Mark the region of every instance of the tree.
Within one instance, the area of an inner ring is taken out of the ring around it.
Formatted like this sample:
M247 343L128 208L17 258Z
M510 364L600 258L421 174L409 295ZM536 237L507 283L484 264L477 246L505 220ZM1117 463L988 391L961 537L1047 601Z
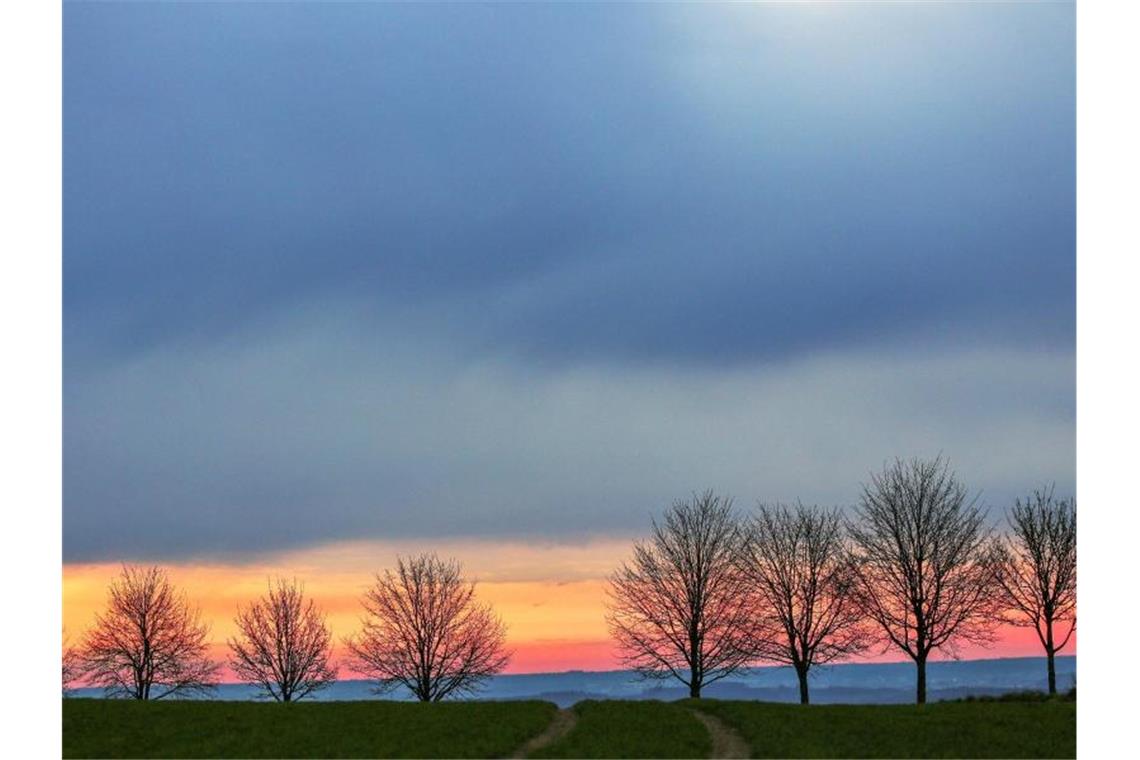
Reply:
M801 703L809 704L808 675L813 665L829 663L858 653L869 647L870 639L863 612L856 599L855 573L847 547L839 511L806 507L798 503L794 510L784 505L761 506L747 523L741 561L760 622L755 648L760 659L792 666L797 674Z
M505 668L510 656L504 649L506 628L490 607L476 603L474 595L475 584L463 580L460 563L440 560L433 554L425 554L406 560L399 557L395 573L387 569L361 599L364 608L363 631L345 641L352 656L352 668L378 681L380 692L402 684L421 701L436 701L477 691L484 681Z
M865 485L849 532L854 545L858 602L886 637L886 647L896 646L916 662L918 704L926 701L926 662L931 651L942 648L954 655L962 642L989 643L995 623L995 596L991 535L984 525L985 515L940 455L932 461L895 461Z
M71 695L75 684L83 675L83 667L79 650L71 644L69 638L65 635L63 643L62 664L62 696L67 697Z
M1076 499L1055 499L1051 488L1036 491L1024 501L1018 499L1007 519L1011 531L999 544L998 578L1007 610L1006 621L1015 625L1034 628L1047 656L1048 689L1050 694L1056 694L1055 654L1067 645L1076 627ZM1058 643L1057 625L1062 631L1067 624L1068 629Z
M103 688L108 696L126 697L143 700L210 692L214 687L218 665L207 658L208 626L199 622L199 610L190 607L184 595L175 590L164 571L157 567L143 568L123 566L120 575L110 584L107 608L103 614L97 614L93 628L85 634L80 654L88 681Z
M302 584L280 578L270 584L267 595L240 610L234 620L240 635L228 641L232 656L230 664L235 674L240 680L260 686L263 694L283 703L295 701L326 687L336 680L336 668L330 664L332 637L323 614L310 599L305 600Z
M687 686L691 697L700 698L702 688L736 671L752 658L753 622L747 603L747 581L739 569L738 558L742 536L734 516L731 500L709 491L675 503L665 513L663 522L653 521L651 540L635 543L631 561L622 565L610 579L608 621L625 665L647 678L674 678Z

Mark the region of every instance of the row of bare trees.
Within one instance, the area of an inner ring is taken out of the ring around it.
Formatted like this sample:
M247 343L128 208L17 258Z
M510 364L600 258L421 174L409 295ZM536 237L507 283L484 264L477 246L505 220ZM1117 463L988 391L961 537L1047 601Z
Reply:
M627 666L648 677L676 678L697 698L704 687L754 663L791 665L798 677L801 701L808 703L811 668L879 648L900 650L916 663L916 701L926 700L926 663L933 651L955 654L964 643L989 644L1000 621L1034 627L1046 653L1050 694L1056 691L1054 659L1075 631L1075 501L1055 499L1051 488L1016 503L1008 517L1010 531L1001 536L987 525L985 513L942 458L895 462L871 478L849 520L836 509L765 504L743 520L734 512L731 499L708 492L674 504L612 576L608 595L610 628ZM508 663L503 622L488 606L478 603L458 564L427 554L399 560L396 569L379 574L362 599L362 629L344 641L349 668L376 681L380 691L403 685L423 702L468 694ZM212 691L222 666L208 655L208 626L160 568L125 567L110 587L107 607L77 646L64 649L63 686L80 681L103 687L107 694L145 700ZM237 611L235 636L228 640L231 672L272 699L288 702L307 697L334 682L333 639L324 615L295 580L276 579L263 597Z
M505 649L506 627L489 607L475 601L473 583L464 580L459 563L426 554L398 561L396 570L379 573L363 597L362 630L345 640L349 668L376 681L378 692L404 685L422 702L473 692L481 682L505 668L510 655ZM146 700L213 692L223 665L209 657L208 626L201 622L199 611L174 587L163 569L125 566L109 588L107 607L77 646L64 648L63 691L80 682L102 687L107 696ZM339 669L332 661L334 640L323 612L305 595L301 582L281 578L271 581L265 596L238 610L235 620L237 635L228 640L230 669L239 680L258 686L261 695L284 703L299 700L331 685Z
M1008 517L1010 531L1000 535L987 524L987 515L942 459L895 461L867 483L849 520L836 509L764 504L744 520L735 515L731 500L710 491L674 504L653 526L649 541L635 543L632 558L613 573L609 589L609 625L627 666L647 677L677 679L697 698L706 686L754 663L791 665L798 677L801 702L809 702L808 676L813 667L876 649L903 651L916 664L916 701L926 701L926 663L935 650L955 655L963 644L989 644L1000 622L1034 627L1047 655L1049 693L1056 693L1054 657L1068 642L1076 626L1076 501L1055 498L1052 489L1037 491L1026 501L1018 500Z

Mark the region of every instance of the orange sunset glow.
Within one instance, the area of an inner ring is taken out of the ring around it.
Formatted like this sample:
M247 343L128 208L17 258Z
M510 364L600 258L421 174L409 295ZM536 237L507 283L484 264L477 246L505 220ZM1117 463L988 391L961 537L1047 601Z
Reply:
M345 542L264 556L252 562L192 562L166 565L172 580L201 610L203 619L210 623L215 658L226 659L226 639L235 633L233 618L237 608L265 592L267 579L276 576L297 577L326 614L337 642L359 628L359 597L377 571L393 566L397 556L430 550L461 561L469 577L476 581L478 598L491 604L508 626L508 647L514 652L507 673L537 673L573 670L608 670L620 667L605 621L606 578L616 564L627 556L631 543L627 539L597 541L581 544L468 541L436 542ZM107 585L119 571L118 563L65 564L63 574L63 614L65 630L72 640L81 635L104 605ZM958 653L965 658L1040 656L1040 645L1031 629L1005 627L993 647L969 647ZM872 652L864 661L897 661L898 651ZM352 677L356 674L342 670L341 677ZM1069 651L1076 653L1075 638Z
M550 672L574 669L601 670L616 667L604 617L604 584L612 562L626 550L627 543L598 542L580 546L475 542L435 543L437 553L461 560L469 577L476 581L478 598L491 604L508 626L508 643L514 654L507 672ZM302 579L306 591L327 613L328 623L338 641L359 628L359 596L371 582L374 573L394 564L397 556L431 549L411 542L349 542L264 557L258 561L238 563L202 562L166 565L172 579L201 610L203 619L211 623L211 636L219 658L225 655L225 640L234 634L233 616L238 607L265 592L267 579L279 575ZM105 602L106 586L119 570L117 563L64 565L63 580L64 626L70 637L86 629Z

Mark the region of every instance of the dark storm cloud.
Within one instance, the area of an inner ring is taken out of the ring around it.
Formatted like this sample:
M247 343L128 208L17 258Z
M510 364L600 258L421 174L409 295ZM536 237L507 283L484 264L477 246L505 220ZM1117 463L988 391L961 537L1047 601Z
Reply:
M889 455L944 451L997 500L1046 478L1072 485L1074 290L1074 11L1065 5L647 6L332 4L68 4L64 20L65 558L73 560L253 551L350 536L571 535L640 529L650 508L692 489L717 484L742 496L846 502L859 479Z
M492 345L555 358L748 361L949 323L1052 345L1070 345L1073 333L1074 154L1072 10L1062 8L864 8L812 14L802 9L691 9L314 5L101 5L67 7L65 65L66 289L68 349L129 351L188 338L207 338L300 302L339 297L364 299L379 313L410 304L455 310L473 346Z

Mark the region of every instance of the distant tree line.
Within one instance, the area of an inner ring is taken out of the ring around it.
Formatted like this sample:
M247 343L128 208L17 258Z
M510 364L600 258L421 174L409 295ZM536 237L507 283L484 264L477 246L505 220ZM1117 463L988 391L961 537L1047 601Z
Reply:
M895 460L863 486L859 501L846 519L838 508L760 503L751 515L738 515L730 498L708 491L674 503L609 579L607 620L625 666L648 678L677 679L698 699L706 686L754 664L788 665L797 673L801 703L809 703L809 676L814 667L877 651L900 650L916 664L916 702L927 701L926 664L933 651L955 655L963 644L989 644L1001 622L1033 628L1046 654L1049 694L1056 694L1055 655L1069 643L1076 626L1076 500L1055 498L1052 487L1018 500L1007 517L1009 530L1001 535L986 523L987 515L941 456L931 460ZM479 603L459 563L425 554L397 560L397 568L378 574L362 598L362 629L344 640L349 667L375 681L379 693L402 685L422 702L472 694L509 662L504 624L488 605ZM64 647L63 694L80 682L102 687L106 695L144 700L211 692L223 665L208 658L208 627L162 569L125 566L109 587L107 606L78 644ZM297 580L272 579L265 595L237 611L228 664L236 678L259 687L260 696L283 702L297 701L324 689L337 678L332 636L324 615Z

